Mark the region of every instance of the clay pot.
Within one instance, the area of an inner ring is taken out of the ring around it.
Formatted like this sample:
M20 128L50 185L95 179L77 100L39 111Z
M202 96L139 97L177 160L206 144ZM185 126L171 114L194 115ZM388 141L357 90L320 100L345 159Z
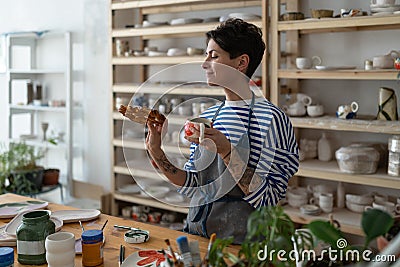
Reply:
M54 185L58 184L59 179L59 175L60 171L59 169L47 169L44 171L43 180L43 185Z

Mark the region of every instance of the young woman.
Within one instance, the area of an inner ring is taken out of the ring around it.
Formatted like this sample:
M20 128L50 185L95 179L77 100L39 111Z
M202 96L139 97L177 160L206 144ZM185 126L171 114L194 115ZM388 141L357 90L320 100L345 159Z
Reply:
M263 97L256 97L249 85L249 80L262 60L265 48L261 30L256 26L239 19L229 19L213 30L207 32L207 47L205 60L202 65L209 85L217 85L224 88L225 101L206 110L201 116L212 121L212 127L205 129L202 143L197 139L186 137L192 142L190 158L183 171L170 163L161 147L161 127L148 122L149 131L146 142L149 153L160 169L172 183L180 186L179 191L192 199L184 231L208 237L215 232L219 238L234 236L234 243L240 243L245 239L247 219L250 213L258 207L277 204L286 194L288 179L296 173L298 168L298 149L292 126L287 115Z

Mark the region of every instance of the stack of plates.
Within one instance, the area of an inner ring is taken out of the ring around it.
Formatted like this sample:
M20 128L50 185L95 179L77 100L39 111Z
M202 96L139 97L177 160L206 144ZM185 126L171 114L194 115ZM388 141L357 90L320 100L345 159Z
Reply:
M321 209L317 206L315 205L311 205L307 204L300 207L300 209L301 213L307 215L313 215L315 216L320 214L321 213Z
M370 8L372 15L385 15L398 14L400 10L400 5L391 5L387 4L381 5L376 4L372 4L371 3Z

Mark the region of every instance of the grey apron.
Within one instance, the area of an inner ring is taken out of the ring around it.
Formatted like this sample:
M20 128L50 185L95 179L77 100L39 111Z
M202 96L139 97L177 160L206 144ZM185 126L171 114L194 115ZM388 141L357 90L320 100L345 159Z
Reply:
M194 164L198 173L197 188L191 200L191 204L187 218L186 225L184 231L193 234L209 237L212 233L216 233L218 238L234 237L234 243L238 244L243 242L247 231L247 221L248 217L255 209L243 199L244 195L242 191L237 185L222 159L217 153L209 151L199 145L194 152ZM235 147L243 162L248 162L250 153L250 127L251 113L254 105L255 97L253 92L248 117L247 134L242 135ZM214 122L224 104L224 101L216 112L212 120ZM247 163L241 172L247 167Z

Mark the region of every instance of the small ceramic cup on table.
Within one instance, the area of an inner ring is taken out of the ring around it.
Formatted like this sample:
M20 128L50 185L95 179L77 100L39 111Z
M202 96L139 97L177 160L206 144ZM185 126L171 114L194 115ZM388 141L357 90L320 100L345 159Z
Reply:
M75 262L75 237L73 233L67 232L58 232L47 236L45 241L46 255L46 259L49 267L74 267L75 265L74 260Z

